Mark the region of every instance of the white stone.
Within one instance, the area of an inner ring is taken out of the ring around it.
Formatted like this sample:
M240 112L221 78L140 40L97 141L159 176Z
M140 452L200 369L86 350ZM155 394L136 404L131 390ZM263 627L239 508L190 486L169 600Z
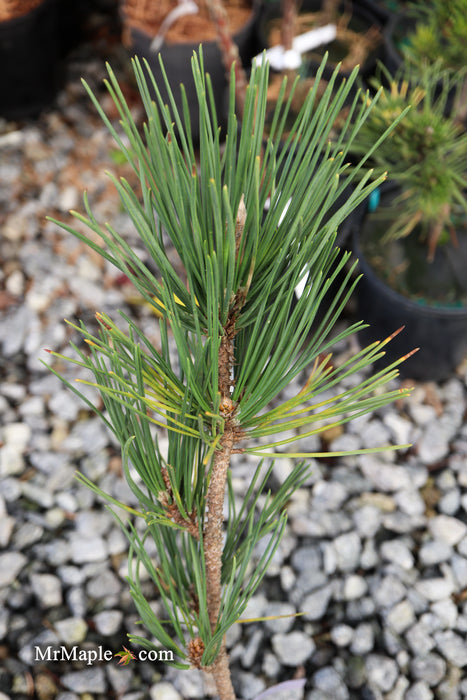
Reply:
M68 211L71 209L76 209L78 205L79 201L79 196L78 191L76 187L72 185L68 185L61 191L59 199L59 208L63 211Z
M6 444L0 447L0 477L4 478L10 476L21 474L24 470L24 459L20 451L14 445Z
M338 510L347 497L347 492L343 485L337 482L318 481L313 488L312 501L312 507L319 509L332 510Z
M459 542L457 546L457 550L463 557L467 558L467 536L466 536Z
M467 588L467 558L455 554L451 559L450 563L453 575L459 589L459 590L463 590Z
M87 631L87 624L82 618L76 617L71 617L56 621L54 628L60 640L70 645L78 644L85 639Z
M346 624L338 624L332 628L330 633L331 639L334 644L339 647L345 647L349 645L352 641L354 634L354 629L350 626Z
M380 527L382 518L380 509L373 505L364 505L353 513L353 517L357 531L360 537L370 538L374 536Z
M31 582L33 590L42 608L52 608L61 605L62 601L62 591L60 579L52 574L33 574L31 577Z
M105 541L100 537L84 537L75 533L73 533L70 539L72 561L77 564L100 561L106 558L108 553Z
M27 557L20 553L16 552L8 552L0 554L0 587L8 586L15 581L18 575L28 561Z
M15 296L19 296L23 294L25 285L25 279L23 274L21 270L14 270L7 278L5 283L5 287L7 291L11 294Z
M322 618L326 611L332 595L331 585L330 587L329 585L314 591L305 597L302 604L302 609L305 613L304 617L308 620L318 620Z
M446 659L450 663L459 668L464 668L467 664L467 640L458 635L451 630L447 630L434 633L434 638L439 651Z
M423 681L418 681L409 688L405 694L404 700L433 700L434 696L427 683Z
M396 444L406 444L410 442L412 438L413 426L411 422L397 413L389 412L383 418L384 424L388 427L391 432L393 440Z
M291 666L295 667L300 664L304 663L313 653L316 647L313 639L309 636L302 632L297 631L286 634L275 634L272 638L272 646L281 663L287 666Z
M461 505L463 510L467 513L467 493L466 493L461 497L460 502Z
M410 490L412 486L411 480L408 472L403 467L393 464L387 464L373 456L368 455L364 455L359 458L360 468L367 479L379 490L385 492L393 492L401 490Z
M399 672L396 662L391 658L378 654L371 654L365 659L365 664L369 681L371 685L375 685L378 690L385 692L390 691L396 682Z
M449 439L450 437L446 428L438 418L426 425L423 434L417 444L418 455L423 464L431 464L439 461L448 455L449 451Z
M4 442L9 445L13 445L17 451L22 452L27 446L31 437L31 427L25 423L16 422L18 423L11 423L3 427L2 432Z
M423 655L427 654L435 645L435 643L431 636L428 628L423 622L419 621L414 624L406 633L405 637L411 649L414 654Z
M73 671L63 675L60 680L62 685L72 691L80 694L89 693L105 693L107 689L107 685L104 668L97 666L77 671Z
M431 540L424 543L419 550L419 561L425 566L429 566L441 563L451 558L453 550L451 546L442 540Z
M373 569L380 561L378 552L376 551L375 544L375 540L370 539L365 542L363 547L362 552L360 559L360 563L361 567L365 570Z
M358 656L363 656L371 651L374 646L374 631L372 625L369 623L364 622L364 623L359 624L355 630L350 649L351 653Z
M362 576L354 574L347 577L344 582L344 588L343 592L345 600L353 600L357 599L361 597L367 592L368 586L366 580Z
M412 604L408 600L404 600L392 607L387 616L387 623L396 633L400 634L413 625L416 619Z
M434 538L441 540L450 545L457 545L467 533L467 525L457 518L446 515L438 515L428 520L428 527Z
M410 549L406 543L398 539L394 539L382 543L380 551L383 559L395 563L403 569L408 570L412 569L414 565L414 558Z
M439 620L443 628L455 628L458 616L458 611L457 606L451 598L448 599L445 599L434 602L431 606L431 610Z
M364 449L365 448L377 448L387 444L390 440L391 436L390 430L380 421L376 419L371 419L366 425L362 431L361 436Z
M344 572L348 571L352 571L358 568L360 559L361 549L361 542L359 537L356 532L348 532L336 537L333 542L337 560L337 565L338 569Z
M93 619L98 633L104 636L110 636L118 632L123 618L123 613L119 610L105 610L95 615Z
M265 626L273 633L287 633L295 623L295 615L297 611L294 605L284 602L272 602L268 605L267 612L267 617L277 618L275 619L265 620Z
M325 693L327 697L331 697L335 700L348 700L349 696L349 692L341 676L335 668L331 666L326 666L315 672L313 676L313 682L315 687Z
M257 593L250 598L244 611L242 615L242 619L254 619L260 617L267 616L268 602L264 594L260 593Z
M444 678L446 670L446 663L438 654L432 653L424 655L417 655L413 660L411 664L411 672L415 679L423 680L431 686L437 686Z
M410 401L408 405L409 412L415 423L420 426L424 426L433 421L437 418L436 410L433 406L420 403L414 401Z
M394 496L395 501L400 510L409 515L415 516L424 514L426 507L425 503L417 490L413 489L411 490L398 491Z
M14 517L10 516L0 515L0 548L6 548L10 540L16 521Z
M174 687L171 683L162 681L157 683L149 688L150 700L184 700L180 694Z
M296 581L296 575L292 567L288 566L289 565L284 565L281 569L280 574L281 586L284 591L290 591L293 587Z
M415 583L415 589L429 601L436 601L448 598L453 593L455 592L455 587L452 581L446 578L438 577L436 578L426 579L420 580Z
M440 500L438 504L438 508L441 514L450 516L454 516L457 512L461 504L461 491L457 488L453 488L446 492Z
M399 578L394 575L390 574L381 579L379 577L375 582L371 589L374 600L379 607L391 607L402 600L406 595L406 588Z
M405 676L400 676L397 680L393 688L390 692L385 695L385 700L405 700L405 694L410 684L408 680Z

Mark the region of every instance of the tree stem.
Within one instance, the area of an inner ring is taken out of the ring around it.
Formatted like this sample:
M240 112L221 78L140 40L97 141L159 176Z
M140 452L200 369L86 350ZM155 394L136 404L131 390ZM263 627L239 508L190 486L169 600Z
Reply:
M234 441L234 436L232 428L227 428L223 435L221 449L215 453L207 496L208 518L204 536L204 549L206 572L207 605L211 628L214 633L216 627L220 610L221 596L221 581L223 538L223 508L227 475ZM219 653L214 663L210 669L214 677L219 695L221 700L235 700L235 693L233 689L225 643L223 642Z
M223 545L223 513L227 476L232 453L236 440L235 407L231 399L231 387L234 362L234 347L235 321L233 316L226 325L220 345L218 357L218 370L219 391L221 396L220 411L225 420L223 433L220 443L220 448L214 453L206 499L207 517L203 538L205 563L207 606L211 630L214 634L217 625L220 611L222 590L221 580ZM218 655L209 670L213 673L220 700L236 700L230 673L227 650L223 641Z
M282 17L281 40L284 50L288 51L292 49L293 41L295 37L298 11L298 4L296 0L282 0L281 4L282 12Z
M212 672L216 683L216 687L219 695L220 700L236 700L235 692L232 684L229 663L229 658L225 646L225 642L223 642L219 653L213 666Z
M220 448L214 454L206 497L207 521L204 530L203 542L205 562L207 607L211 630L214 634L218 622L221 604L222 588L223 521L223 510L227 478L232 453L240 433L235 414L237 406L232 400L232 387L235 382L234 375L235 358L234 351L235 326L238 309L241 304L238 294L224 326L218 353L218 390L220 394L220 413L224 420L224 429L220 442ZM236 700L231 678L228 656L224 637L217 657L209 669L213 674L220 700ZM246 210L243 195L242 196L236 218L236 258L238 258L246 219ZM212 0L209 4L213 6L217 4Z
M242 64L237 45L232 38L228 17L223 3L219 0L206 0L206 4L208 8L210 15L216 27L218 44L221 52L223 61L227 74L227 78L230 79L230 73L232 65L235 64L235 93L239 119L243 118L245 103L246 90L248 82L244 68Z
M216 626L220 608L221 592L221 563L223 540L223 507L226 481L231 452L233 445L233 438L224 434L223 439L222 449L215 453L207 496L208 519L204 537L206 572L207 601L211 628L213 632Z

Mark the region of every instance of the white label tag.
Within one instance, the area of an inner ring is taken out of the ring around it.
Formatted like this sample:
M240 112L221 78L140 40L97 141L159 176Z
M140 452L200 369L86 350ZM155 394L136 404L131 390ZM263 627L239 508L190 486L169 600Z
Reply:
M301 55L314 48L331 43L336 38L337 32L336 25L332 24L327 25L311 30L294 38L291 50L285 51L283 45L277 45L267 49L264 53L255 57L256 64L261 64L263 60L263 54L273 69L280 71L286 69L296 70L301 64Z

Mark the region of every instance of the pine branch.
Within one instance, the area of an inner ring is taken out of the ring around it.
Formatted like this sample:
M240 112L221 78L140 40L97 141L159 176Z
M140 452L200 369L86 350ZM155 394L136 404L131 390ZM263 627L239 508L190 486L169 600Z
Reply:
M162 476L167 490L158 492L158 498L159 502L165 511L167 518L183 528L196 539L199 540L199 529L196 511L194 508L186 517L181 513L179 507L173 497L173 491L168 472L167 467L162 467Z
M317 92L323 64L284 145L280 142L289 116L290 100L279 101L273 120L272 137L263 149L263 134L267 108L268 65L253 67L240 130L231 98L225 148L221 150L219 131L213 120L209 80L205 77L201 51L192 64L199 103L201 132L199 164L196 160L188 126L176 109L168 81L169 105L165 103L147 65L133 64L147 117L143 130L137 129L116 78L109 67L108 89L120 115L123 140L88 87L94 105L139 178L141 191L135 193L128 183L112 178L124 208L139 233L140 245L133 248L117 230L96 220L85 197L86 216L73 214L93 235L61 225L126 274L155 312L160 331L160 347L155 347L131 319L121 314L127 330L123 331L105 314L98 314L99 333L93 334L81 323L70 327L85 343L73 345L75 356L67 359L92 375L104 408L97 408L63 377L65 384L97 412L121 443L124 475L142 510L126 509L128 514L143 517L146 528L142 533L130 523L122 524L130 544L128 581L142 622L158 642L178 655L177 668L192 666L213 672L221 700L235 700L224 634L240 618L263 577L286 529L285 503L306 477L307 464L299 464L274 495L266 494L267 481L257 468L238 513L229 473L233 454L244 451L254 455L299 439L297 428L310 435L377 409L410 392L383 390L383 385L397 376L397 362L366 379L364 370L383 355L387 340L371 345L337 367L331 361L331 333L353 288L349 274L329 302L329 289L348 260L335 249L336 228L381 182L362 174L364 160L350 172L346 162L351 143L373 106L354 103L338 143L329 141L333 117L345 103L358 72L335 88L336 71L320 99ZM157 590L171 626L169 633L146 599L139 575L143 566ZM309 378L298 395L281 402L280 393L305 369ZM161 426L168 432L168 455L162 455L153 428ZM268 534L269 540L254 571L249 567L259 541ZM360 322L336 335L335 342L343 341L362 327ZM175 265L164 246L167 238L180 258ZM152 538L157 551L157 566L144 545ZM224 504L227 493L229 515L224 541ZM294 301L294 288L305 281L303 295ZM134 636L133 640L152 649L153 642ZM147 267L139 253L140 246L153 264ZM265 198L270 198L270 210L264 214ZM279 432L294 430L281 440ZM343 379L348 389L337 390ZM111 505L122 505L109 495ZM325 305L320 322L317 311ZM257 442L246 446L246 437Z

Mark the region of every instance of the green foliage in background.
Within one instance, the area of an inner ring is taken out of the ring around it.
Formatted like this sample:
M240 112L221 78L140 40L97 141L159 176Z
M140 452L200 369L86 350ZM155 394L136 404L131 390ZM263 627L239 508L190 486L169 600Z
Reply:
M465 68L467 64L467 0L431 0L427 4L417 3L412 6L412 13L417 21L414 32L408 36L408 40L403 49L404 60L416 68L420 69L427 65L438 63L444 69L460 70Z
M467 135L462 125L458 123L455 113L450 113L449 102L456 104L456 96L463 88L463 73L443 72L437 64L424 69L418 81L411 81L412 73L408 71L392 79L387 74L388 86L383 88L381 97L352 144L353 153L363 156L394 121L399 120L388 140L383 142L370 158L377 174L389 172L389 178L399 187L399 195L394 206L384 213L392 222L386 233L386 239L403 237L411 234L420 235L432 254L438 241L449 241L450 230L458 218L467 215L467 203L465 197L467 182Z

